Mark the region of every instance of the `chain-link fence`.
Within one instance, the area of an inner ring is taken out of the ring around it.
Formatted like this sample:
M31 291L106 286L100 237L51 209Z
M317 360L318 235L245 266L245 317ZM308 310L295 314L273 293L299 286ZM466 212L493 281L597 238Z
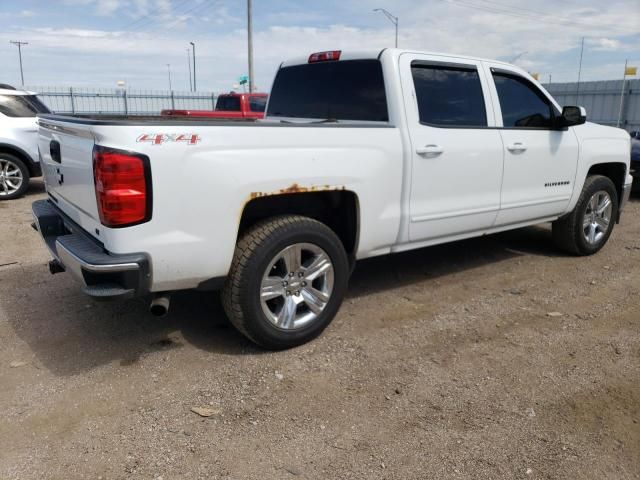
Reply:
M211 110L215 108L216 95L212 92L166 91L148 90L111 89L64 87L27 86L26 90L37 92L39 97L53 112L62 114L159 115L162 109L188 109Z

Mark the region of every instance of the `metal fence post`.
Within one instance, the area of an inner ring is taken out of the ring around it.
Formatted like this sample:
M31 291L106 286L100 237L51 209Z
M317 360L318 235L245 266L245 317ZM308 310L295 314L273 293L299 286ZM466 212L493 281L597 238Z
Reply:
M175 110L175 103L174 94L173 90L171 90L171 109Z
M125 88L123 91L124 109L124 114L127 115L128 115L128 109L127 92Z
M71 113L74 114L75 114L74 96L72 87L69 87L70 100L71 106Z

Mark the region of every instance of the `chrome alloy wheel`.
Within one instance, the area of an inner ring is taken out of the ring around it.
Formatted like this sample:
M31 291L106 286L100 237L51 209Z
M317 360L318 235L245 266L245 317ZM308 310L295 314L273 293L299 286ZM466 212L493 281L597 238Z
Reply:
M268 266L262 278L260 294L262 310L270 322L277 327L284 330L296 330L304 327L313 322L328 304L334 286L334 269L330 258L324 250L316 245L308 243L296 243L285 248L276 255Z
M586 242L591 245L597 244L606 234L609 228L610 223L612 219L612 201L608 191L600 190L592 196L587 205L583 220L583 232Z
M0 158L0 196L7 196L12 194L20 189L24 180L21 170L17 165L10 160Z

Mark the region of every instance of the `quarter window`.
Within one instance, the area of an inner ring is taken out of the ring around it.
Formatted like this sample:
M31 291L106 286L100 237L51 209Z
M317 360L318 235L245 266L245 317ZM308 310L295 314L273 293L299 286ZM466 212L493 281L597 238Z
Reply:
M477 69L472 67L426 64L419 62L413 62L411 68L417 99L420 122L426 124L447 127L478 127L487 126L487 120L484 97Z
M501 108L504 127L537 128L551 128L553 124L553 119L557 112L552 104L537 87L524 78L519 76L494 72L493 76L496 87Z

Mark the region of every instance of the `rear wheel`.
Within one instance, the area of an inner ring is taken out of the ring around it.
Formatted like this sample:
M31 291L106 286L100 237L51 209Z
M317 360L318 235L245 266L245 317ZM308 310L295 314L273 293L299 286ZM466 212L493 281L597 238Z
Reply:
M0 200L10 200L22 196L28 188L29 180L30 175L28 169L22 160L10 154L0 153Z
M557 245L564 250L577 255L590 255L600 250L607 242L613 230L617 218L618 206L618 199L617 192L613 183L609 178L599 175L595 175L587 178L580 197L573 211L565 217L554 222L552 226L554 239Z
M346 291L349 273L348 259L341 241L331 229L316 220L300 216L283 216L272 218L257 225L244 234L237 245L229 275L222 294L224 308L232 323L243 333L257 344L270 349L286 349L306 342L318 336L334 318L341 304Z

